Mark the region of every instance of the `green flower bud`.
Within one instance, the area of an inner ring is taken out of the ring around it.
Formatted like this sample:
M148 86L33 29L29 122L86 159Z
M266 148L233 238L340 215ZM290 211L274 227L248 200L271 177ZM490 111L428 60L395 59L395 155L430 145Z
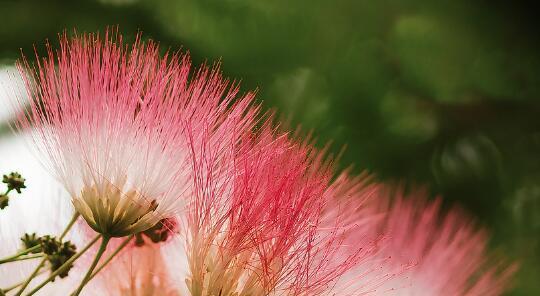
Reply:
M21 193L21 189L26 188L25 183L24 185L25 180L20 174L16 172L13 172L8 175L3 175L3 180L2 182L7 184L8 188L8 191L15 190L20 194Z

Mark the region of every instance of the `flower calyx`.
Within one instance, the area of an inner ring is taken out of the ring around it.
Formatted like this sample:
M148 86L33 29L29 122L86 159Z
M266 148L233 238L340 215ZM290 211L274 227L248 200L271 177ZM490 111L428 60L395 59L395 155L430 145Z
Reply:
M76 254L76 246L69 241L63 242L59 241L56 237L52 237L48 235L41 237L40 240L41 246L43 253L47 256L47 260L50 264L51 272L54 272L58 269L67 261ZM70 269L74 266L72 264L63 270L64 271L57 275L61 278L67 277Z
M41 238L36 235L36 233L32 233L31 235L25 233L23 237L21 237L21 240L23 244L24 249L30 249L35 247L39 245L41 245ZM41 248L29 252L35 254L41 252Z
M175 222L171 219L166 218L161 220L156 224L150 228L144 231L140 232L135 235L135 246L139 247L144 246L148 239L155 244L167 241L170 236L174 230L175 226Z
M26 188L26 185L24 184L25 180L20 174L16 172L13 172L8 175L3 175L3 177L2 182L6 184L7 184L7 189L4 193L0 193L0 210L5 208L10 205L9 204L10 196L9 198L9 193L13 190L17 191L17 193L21 194L21 189Z
M25 178L22 177L19 173L15 172L12 172L8 175L3 175L3 179L2 182L6 184L8 188L8 192L12 190L13 190L17 191L20 195L22 189L26 188L25 182Z
M28 253L43 253L50 266L51 274L61 267L72 257L76 254L76 246L69 241L62 242L62 241L53 236L47 235L39 237L35 233L29 234L25 233L21 240L25 249L30 249L41 246ZM74 266L71 264L58 275L61 278L67 277L70 269Z
M9 204L9 196L6 194L0 194L0 209L2 209L6 208Z

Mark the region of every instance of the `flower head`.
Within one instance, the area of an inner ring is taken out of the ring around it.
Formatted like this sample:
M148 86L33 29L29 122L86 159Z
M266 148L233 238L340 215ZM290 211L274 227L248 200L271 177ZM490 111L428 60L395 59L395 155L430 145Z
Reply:
M485 254L486 238L482 231L477 231L460 212L452 211L439 220L439 204L397 199L389 207L378 185L368 185L364 177L353 178L346 172L336 176L331 160L307 141L301 142L271 126L272 118L260 121L258 107L254 107L252 93L236 99L238 88L221 78L218 69L203 67L191 75L188 55L170 54L160 57L157 45L152 42L142 43L138 37L131 47L123 46L121 36L107 32L103 38L93 34L60 38L60 50L55 53L48 45L48 56L32 67L25 59L19 65L30 98L28 112L19 116L17 126L20 130L33 129L33 140L48 166L70 194L73 205L91 228L102 235L102 243L91 266L75 293L79 293L91 277L102 255L115 253L105 249L111 237L129 236L123 242L135 241L98 276L99 295L219 295L226 296L271 295L360 295L398 293L437 295L496 295L503 291L513 270L493 265ZM174 235L172 244L159 245L170 237L169 222L179 229L180 235ZM32 244L32 236L24 239Z
M193 154L194 178L194 192L185 219L187 243L183 249L189 266L186 284L191 295L331 295L332 286L341 275L354 266L361 264L376 251L377 238L366 236L360 244L350 245L346 243L349 236L361 237L369 232L356 216L370 221L370 216L363 212L363 205L369 196L368 191L360 179L348 179L345 174L332 182L333 172L331 162L325 160L324 151L320 152L308 144L295 141L285 134L279 134L266 123L256 135L246 135L231 153L217 157L203 148L200 154Z
M511 277L516 269L516 264L508 264L501 259L491 256L487 251L488 238L485 230L477 227L472 219L461 210L454 208L445 213L441 209L441 200L429 202L422 198L415 197L409 198L398 196L391 201L391 205L382 206L387 212L381 224L381 231L387 233L389 238L382 250L382 255L392 257L394 265L412 264L412 267L393 277L379 288L380 293L394 295L500 295L508 289Z
M68 191L76 209L94 230L107 236L118 237L141 232L153 226L161 220L170 217L183 208L192 172L187 159L190 137L212 137L215 128L229 115L229 105L242 105L242 113L234 117L238 127L249 120L248 104L251 93L236 103L231 103L238 90L234 87L228 88L228 83L220 77L217 68L209 70L203 66L195 75L192 81L188 82L190 63L188 55L176 54L160 57L157 45L152 42L144 43L138 38L130 48L123 45L121 36L107 32L102 39L99 35L89 34L69 38L64 34L60 40L60 50L56 53L48 46L48 56L42 60L38 57L37 68L33 67L25 60L18 65L25 78L30 104L27 114L22 114L18 121L18 129L35 128L34 143L46 157L45 161ZM227 129L227 137L234 141L235 129Z
M20 174L16 172L13 172L8 175L3 175L3 180L2 182L7 184L8 190L8 191L15 190L19 193L21 193L21 189L27 188L26 187L25 183L24 185L25 180Z

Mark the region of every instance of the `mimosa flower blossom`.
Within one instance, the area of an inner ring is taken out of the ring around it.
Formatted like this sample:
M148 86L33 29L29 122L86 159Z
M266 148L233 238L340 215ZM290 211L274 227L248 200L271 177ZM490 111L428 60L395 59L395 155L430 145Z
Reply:
M234 87L227 89L228 83L219 76L217 69L209 70L203 66L188 83L190 63L187 55L175 54L161 58L154 42L142 43L138 38L131 48L124 47L121 36L110 37L108 32L103 39L91 33L69 39L64 35L60 41L60 50L55 54L48 44L48 57L38 61L35 70L26 60L18 65L25 79L30 102L27 114L21 114L18 121L18 129L35 129L34 145L46 156L44 161L68 191L76 209L94 230L108 237L121 237L148 229L162 219L172 216L184 208L192 173L187 157L190 146L187 129L191 138L207 137L210 142L214 135L235 141L235 128L241 130L252 114L246 105L253 94L248 94L233 105L232 101L238 90Z
M378 237L365 235L370 233L369 226L375 221L365 204L374 188L365 185L363 179L348 179L345 174L332 182L333 168L332 163L324 159L325 151L319 152L310 145L292 140L286 135L277 133L266 124L254 135L246 136L228 157L217 158L208 148L193 154L193 163L195 175L192 200L184 218L186 242L178 251L183 250L188 265L186 278L177 277L175 282L185 282L188 287L184 291L190 295L334 295L333 285L340 276L353 267L361 265L374 271L380 268L379 263L369 259L377 252ZM359 243L352 245L345 243L351 235L358 238ZM205 143L200 143L199 147L206 147Z
M393 257L391 263L399 265L407 264L412 266L399 275L391 278L378 288L378 295L413 295L417 296L444 295L452 296L501 295L509 289L512 274L516 271L516 264L508 264L504 259L489 255L487 246L488 238L485 230L475 225L474 221L463 211L457 208L453 208L444 213L441 209L441 200L427 201L420 192L408 198L398 195L381 207L386 214L379 227L379 231L387 234L389 238L382 248L380 255ZM382 197L378 202L384 204Z
M352 177L346 172L335 175L334 165L326 150L317 150L307 141L300 141L272 126L272 117L262 117L253 102L253 92L237 97L238 87L219 76L219 69L202 67L191 75L188 55L170 54L160 57L158 47L154 42L142 43L138 37L132 47L122 46L122 36L106 33L103 38L93 34L60 38L60 48L55 54L49 45L47 58L39 59L35 67L25 60L18 66L25 79L29 110L18 117L17 129L32 130L34 146L45 156L44 162L68 192L75 209L93 230L101 234L102 244L91 265L73 295L146 295L238 296L385 295L394 293L401 295L499 295L505 288L513 269L494 266L485 254L486 238L483 232L475 230L461 213L452 211L440 221L438 204L414 203L397 198L390 207L378 184L371 184L366 177ZM170 242L126 247L97 275L93 273L102 256L115 253L105 249L110 238L127 236L126 244L165 219L171 219L179 229Z
M366 271L356 279L365 285L363 292L373 291L373 284L379 284L386 275L376 275L386 260L372 260L377 251L380 238L371 234L377 220L367 205L369 200L377 197L378 185L366 185L365 177L349 178L345 172L332 182L332 164L324 160L323 153L304 143L296 143L284 135L276 136L266 124L256 136L247 136L241 140L234 152L219 156L206 149L208 143L193 143L202 149L191 153L194 169L194 189L188 210L177 216L183 228L179 235L162 245L149 245L146 250L130 249L103 271L92 287L108 286L107 295L337 295L333 287L341 275L353 268L361 266ZM220 147L226 142L212 142L212 148ZM353 246L346 243L353 236L357 240ZM144 252L147 258L140 261L138 252ZM379 280L371 282L373 277Z

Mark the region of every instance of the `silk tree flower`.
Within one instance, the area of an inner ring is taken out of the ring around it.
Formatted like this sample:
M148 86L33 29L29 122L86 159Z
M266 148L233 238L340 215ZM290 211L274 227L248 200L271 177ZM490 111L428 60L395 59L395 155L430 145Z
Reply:
M438 224L438 206L409 204L398 198L394 206L387 206L377 185L368 186L364 177L352 178L345 172L335 177L333 162L307 142L300 142L272 127L271 120L259 120L259 108L253 105L252 92L237 98L238 88L222 78L217 68L202 68L191 75L188 55L172 54L160 57L157 45L136 40L132 47L122 45L122 36L105 34L104 38L91 34L60 39L60 50L56 53L48 46L48 57L39 59L35 68L25 60L18 65L24 77L29 104L28 113L18 116L18 130L33 130L33 141L48 167L68 192L74 207L92 229L107 237L122 237L150 229L164 219L175 218L182 234L163 246L128 247L106 268L82 295L247 295L384 295L388 294L465 295L499 294L505 287L512 268L500 270L485 257L485 236L463 221L463 215L451 212Z
M26 174L28 187L10 203L9 207L2 210L0 217L0 240L3 244L0 253L1 258L14 254L21 249L21 237L23 233L36 233L40 235L49 235L58 236L72 217L74 209L56 181L48 176L47 172L34 160L25 143L30 134L24 134L20 137L0 139L0 151L4 157L0 158L0 168L13 168ZM153 244L148 238L144 237L144 245L136 246L134 241L111 263L89 285L82 295L93 296L150 296L157 295L170 296L177 295L171 283L167 282L167 270L164 265L164 259L161 253L162 242ZM66 278L58 278L41 289L38 294L44 296L69 295L79 284L97 249L93 248L78 260ZM0 265L0 288L7 288L26 279L38 263L40 259L34 259ZM84 246L94 234L87 224L82 222L75 224L65 239L73 242L78 246ZM29 286L28 291L48 276L48 272L36 277ZM111 241L111 248L106 255L109 255L120 242L119 238ZM174 234L169 222L166 226L171 238Z
M101 295L341 295L333 287L342 274L360 266L369 271L357 275L356 279L365 285L361 293L371 292L386 276L380 273L382 264L387 264L386 260L374 260L381 241L371 230L379 220L370 206L370 200L378 197L380 185L367 185L365 176L351 179L345 171L332 181L331 164L324 161L323 152L318 152L309 145L292 141L285 135L277 136L266 126L257 136L247 135L230 154L218 156L206 150L209 143L192 143L202 148L196 156L192 149L192 159L195 173L192 197L188 210L177 216L185 228L168 243L148 246L144 249L130 248L100 273L87 292L100 291ZM213 148L227 142L212 142ZM355 245L349 245L350 237L355 237ZM373 282L373 274L377 274L377 280Z
M196 153L192 149L192 157L195 175L192 197L188 210L178 216L184 229L169 242L162 245L150 245L145 249L129 248L103 271L85 292L102 291L101 295L339 295L333 287L341 275L354 268L362 267L363 273L357 275L357 280L365 284L362 293L371 292L387 275L380 274L382 264L387 264L386 260L373 259L382 241L372 230L378 221L370 201L378 196L380 185L367 185L365 176L350 178L346 171L332 181L331 163L324 161L323 152L317 152L309 144L293 142L284 135L276 136L266 125L257 136L247 134L231 153L218 155L210 152L227 142L213 142L208 152L209 143L192 143L202 148ZM356 244L349 245L352 236Z
M390 265L382 266L386 269L394 265L394 269L387 272L392 275L374 291L373 295L427 295L447 295L451 296L466 295L501 295L509 289L511 277L516 270L516 264L509 264L502 258L489 255L487 248L488 237L485 230L476 226L473 220L462 210L455 208L442 212L440 199L430 202L421 197L424 194L420 193L410 198L399 195L385 202L383 198L376 200L385 216L380 220L379 231L387 234L388 238L379 256L391 257ZM358 295L349 284L337 288L344 292L341 295ZM402 269L402 265L411 267ZM352 269L351 274L357 272Z
M25 79L27 94L30 100L27 114L19 115L17 129L35 129L34 145L44 157L45 164L55 175L69 193L74 206L93 230L109 237L120 237L140 232L153 226L160 220L171 216L184 208L192 175L187 156L193 139L207 137L206 141L211 142L213 138L226 138L233 142L239 133L234 132L248 127L256 108L249 107L252 93L232 101L239 90L220 77L217 67L212 69L203 67L194 73L192 81L188 81L190 66L189 56L177 53L160 57L158 46L152 42L144 43L138 38L130 48L123 45L121 36L107 32L103 38L91 33L69 39L65 34L60 38L60 49L56 52L47 44L48 56L42 59L38 57L35 69L25 58L18 66Z
M364 204L372 195L362 179L349 179L343 175L333 182L333 165L324 158L324 151L319 152L307 143L298 143L284 134L278 134L266 123L257 134L248 134L227 154L215 155L212 151L230 145L226 142L192 142L201 149L192 150L194 183L191 201L183 216L179 216L180 225L185 225L183 241L176 240L178 247L168 250L168 257L175 258L169 269L182 295L334 295L333 285L342 274L355 266L362 265L373 270L380 270L379 261L369 260L377 250L379 238L366 235L373 220ZM345 243L349 236L362 237L361 243L350 245Z

